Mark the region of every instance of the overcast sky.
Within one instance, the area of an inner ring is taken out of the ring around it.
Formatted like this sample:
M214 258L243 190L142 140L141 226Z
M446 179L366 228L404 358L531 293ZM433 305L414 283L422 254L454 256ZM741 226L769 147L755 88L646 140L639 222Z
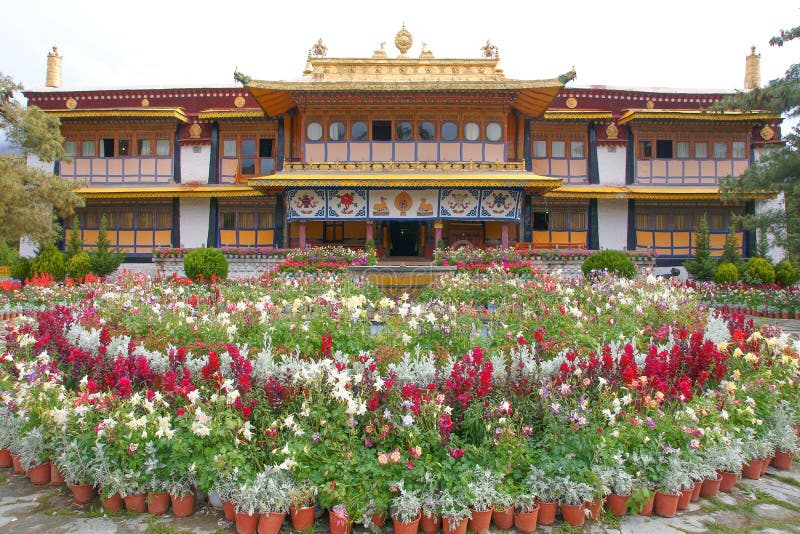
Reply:
M44 87L47 51L56 43L63 58L63 88L197 86L232 85L234 67L259 80L297 79L302 73L308 48L321 36L331 57L368 57L383 40L390 56L395 56L394 37L404 21L415 41L409 55L416 58L424 41L437 57L479 57L481 46L489 39L500 48L501 66L508 77L520 79L551 78L575 66L578 76L575 85L725 89L742 88L745 58L753 44L762 55L762 83L779 76L800 56L800 42L781 48L769 48L767 40L781 29L800 24L800 11L794 1L706 0L557 1L553 2L492 0L448 2L434 0L358 1L172 1L58 1L28 0L6 4L1 11L6 22L0 35L0 70L30 88Z

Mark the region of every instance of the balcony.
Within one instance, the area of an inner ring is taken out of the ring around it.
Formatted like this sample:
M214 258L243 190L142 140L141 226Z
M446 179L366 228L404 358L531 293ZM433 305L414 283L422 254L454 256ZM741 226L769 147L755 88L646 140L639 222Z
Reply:
M74 157L71 162L60 162L59 175L64 178L93 183L135 184L148 183L171 183L173 179L173 158L169 156L160 156L156 157Z
M421 172L436 171L440 172L467 171L515 172L516 173L525 172L525 164L521 161L495 162L432 162L416 161L404 162L381 161L341 162L308 162L286 161L284 165L284 172L311 171L317 172L322 171L375 172Z
M648 159L636 161L636 182L642 184L665 185L717 185L720 178L731 175L739 177L749 166L749 160L745 159Z
M490 163L506 161L506 144L502 142L436 141L342 141L314 142L308 141L303 143L303 162L324 162L328 163L353 162L486 162Z

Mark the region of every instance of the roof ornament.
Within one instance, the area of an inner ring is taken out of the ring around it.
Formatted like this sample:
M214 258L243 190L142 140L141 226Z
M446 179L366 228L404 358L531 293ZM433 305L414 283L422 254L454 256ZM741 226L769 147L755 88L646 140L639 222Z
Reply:
M238 82L242 84L244 86L248 84L252 79L251 77L244 74L239 71L238 72L238 67L236 67L234 73L234 79Z
M434 58L432 51L427 49L427 43L423 42L422 45L422 49L420 55L420 59L430 58Z
M482 53L485 58L494 59L499 59L499 51L498 47L494 45L487 38L486 44L481 49Z
M411 47L413 43L413 38L410 32L408 31L403 23L402 29L397 33L394 42L396 46L400 52L400 57L405 58L408 51Z
M565 84L570 81L574 80L576 77L576 71L574 65L571 70L559 76L558 75L558 79L561 83Z
M327 47L323 43L321 38L310 48L309 55L313 57L325 57L327 53Z
M385 50L386 41L380 43L380 48L373 51L373 56L371 56L375 59L383 58L387 58L387 54Z

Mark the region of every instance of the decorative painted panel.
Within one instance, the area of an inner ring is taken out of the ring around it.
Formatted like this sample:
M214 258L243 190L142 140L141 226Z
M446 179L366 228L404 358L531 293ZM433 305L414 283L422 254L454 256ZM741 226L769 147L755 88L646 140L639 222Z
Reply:
M370 207L369 214L371 219L400 219L404 218L415 219L434 219L438 211L438 190L434 189L413 190L399 189L380 189L369 191Z
M366 218L367 210L367 194L365 189L343 189L339 190L327 190L327 218L344 220L351 219L362 219Z
M287 190L287 200L288 206L287 219L302 219L325 218L326 214L326 195L324 190L299 189L297 190Z
M458 218L463 219L478 218L478 208L480 193L477 189L447 189L441 190L440 197L440 214L442 218Z

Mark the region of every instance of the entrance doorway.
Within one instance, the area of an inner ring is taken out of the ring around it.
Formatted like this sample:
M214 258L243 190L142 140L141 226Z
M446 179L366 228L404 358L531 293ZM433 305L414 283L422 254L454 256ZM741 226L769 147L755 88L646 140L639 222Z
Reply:
M420 223L417 221L391 221L389 230L391 247L391 256L403 256L407 257L419 255L419 227Z

